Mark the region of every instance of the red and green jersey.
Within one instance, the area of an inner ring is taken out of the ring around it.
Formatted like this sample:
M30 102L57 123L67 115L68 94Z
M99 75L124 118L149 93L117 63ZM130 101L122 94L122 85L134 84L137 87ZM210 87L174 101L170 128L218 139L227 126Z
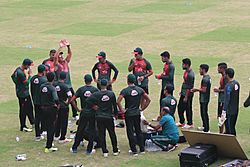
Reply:
M49 67L49 72L54 72L54 62L52 58L52 61L49 57L49 59L44 60L42 64L50 66Z
M169 84L173 86L174 88L174 77L175 67L173 63L171 61L170 63L166 63L164 64L163 73L158 74L157 77L158 79L162 79L162 89L164 89L167 84Z
M27 79L25 72L26 71L23 71L21 67L18 67L13 73L11 76L12 79L15 84L16 89L16 93L17 97L24 98L29 96L29 84L31 77L30 77Z
M152 72L152 67L150 63L144 58L142 60L132 59L131 60L129 66L134 62L135 66L133 69L133 73L136 77L137 78L143 76L144 76L150 72ZM141 85L138 85L138 81L136 81L135 85L139 86L140 87L148 87L148 81L149 81L147 77L145 77L143 81L142 80Z
M184 80L181 88L181 94L182 96L186 96L187 91L188 92L192 95L194 94L190 92L193 87L194 87L195 75L192 69L189 70L187 70L184 72L183 79Z
M126 111L125 115L126 117L140 115L140 111L139 108L141 99L143 94L145 93L143 89L137 86L128 86L127 88L123 89L120 93L120 95L124 97L125 101L125 107Z
M211 79L209 75L204 75L201 82L201 88L206 88L206 92L200 92L200 96L199 99L200 103L202 103L209 102L210 98L211 81Z
M225 89L225 87L228 82L227 78L225 77L227 76L222 75L220 81L220 85L219 89ZM219 92L218 101L218 102L223 103L224 103L224 99L225 95L224 94L224 90L223 92Z
M106 62L104 63L97 62L92 69L92 75L94 80L96 80L96 74L95 76L96 69L98 72L98 78L97 78L100 82L101 79L107 79L109 82L111 78L111 70L115 71L114 72L113 80L116 80L117 77L119 72L115 66L110 62L106 60Z

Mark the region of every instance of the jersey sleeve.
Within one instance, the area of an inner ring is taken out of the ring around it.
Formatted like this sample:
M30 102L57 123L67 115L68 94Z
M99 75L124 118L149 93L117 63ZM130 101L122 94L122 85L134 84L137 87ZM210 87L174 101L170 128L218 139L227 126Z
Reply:
M148 63L150 62L146 60L145 63L146 61L146 67L147 71L151 71L150 72L152 71L152 67L150 63Z
M162 127L166 122L167 121L166 117L162 117L159 123Z
M112 105L113 103L114 114L117 115L118 113L118 111L116 101L116 97L114 93L113 92Z
M123 89L120 93L121 96L125 97L126 95L126 89Z
M81 88L77 89L77 90L75 94L76 97L79 98L81 93Z

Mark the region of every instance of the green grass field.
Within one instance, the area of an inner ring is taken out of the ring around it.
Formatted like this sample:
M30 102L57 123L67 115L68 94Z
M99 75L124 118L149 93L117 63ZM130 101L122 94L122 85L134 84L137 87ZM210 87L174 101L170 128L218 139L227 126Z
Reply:
M242 104L248 95L250 86L249 82L250 46L250 2L246 0L212 0L208 1L200 0L115 0L33 0L0 0L0 7L1 12L0 21L0 49L1 55L0 66L1 74L0 81L1 85L0 90L0 166L57 166L67 164L83 164L87 166L117 166L147 167L156 166L179 166L178 155L179 151L189 145L181 144L177 150L171 153L147 153L143 156L135 157L128 156L128 142L124 129L117 129L118 142L121 150L120 156L116 157L111 156L107 159L102 158L100 149L94 156L87 156L83 153L86 148L79 148L78 155L73 155L68 151L72 144L59 145L55 142L59 149L58 153L44 154L44 142L34 142L34 133L24 133L19 131L18 104L10 76L14 69L22 62L23 58L29 57L35 61L34 74L38 64L48 57L49 49L58 47L59 39L66 38L72 43L73 57L70 64L73 86L75 90L83 84L82 78L83 74L89 73L96 60L95 56L101 50L106 51L108 60L113 62L119 69L120 73L117 81L113 86L116 94L126 86L125 78L128 73L127 68L129 62L132 57L131 53L134 48L139 46L143 49L145 56L152 64L155 75L163 69L159 54L165 50L169 50L176 68L175 83L176 87L175 94L177 98L182 82L181 58L190 57L192 61L192 67L196 74L195 86L199 86L201 78L198 74L199 65L207 62L210 66L209 72L212 79L212 87L218 86L220 76L217 72L216 67L218 62L224 61L236 70L236 78L241 85L240 99L240 112L237 124L237 137L245 152L250 158L250 123L249 119L250 115L249 109L243 108ZM150 82L150 95L152 102L145 113L146 117L150 120L158 114L159 108L158 102L160 87L152 76ZM209 109L211 132L218 132L216 116L217 100L212 92ZM196 94L193 102L194 122L195 126L200 126L201 122L199 111L198 94ZM16 162L15 155L26 152L28 159L22 162ZM222 164L230 159L220 159L211 166ZM20 142L16 142L16 136L20 136ZM110 149L110 140L108 145Z

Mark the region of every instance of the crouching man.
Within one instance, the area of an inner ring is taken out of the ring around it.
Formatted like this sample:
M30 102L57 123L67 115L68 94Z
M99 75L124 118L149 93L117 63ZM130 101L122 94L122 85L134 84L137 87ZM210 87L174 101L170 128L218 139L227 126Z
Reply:
M162 128L162 132L161 135L155 135L151 137L152 142L154 143L161 148L162 148L163 151L167 151L169 152L175 150L177 147L177 143L179 139L179 134L177 126L175 124L174 118L168 113L170 113L170 109L167 107L163 107L161 110L160 118L161 117L159 124L155 126L150 123L146 121L144 121L144 124L148 125L153 128L157 131L159 131L160 128Z

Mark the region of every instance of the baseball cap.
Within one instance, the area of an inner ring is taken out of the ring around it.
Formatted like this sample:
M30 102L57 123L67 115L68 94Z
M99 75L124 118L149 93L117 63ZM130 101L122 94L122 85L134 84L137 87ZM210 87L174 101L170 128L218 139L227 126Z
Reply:
M136 47L132 53L134 54L138 54L142 55L143 53L142 49L138 47L137 48Z
M106 57L106 53L102 51L101 52L100 51L96 57L97 58L105 58Z
M46 66L42 64L41 63L38 67L38 72L41 73L45 71L46 70Z
M129 74L127 77L127 81L130 83L135 83L136 82L136 78L134 74Z
M92 82L92 76L90 74L86 74L84 77L85 82Z
M25 59L24 59L22 64L24 65L33 66L34 65L32 60L27 58Z
M102 87L103 86L107 86L108 82L106 79L101 79L100 83Z
M59 77L61 80L65 80L66 78L66 74L67 76L66 72L62 71L62 73L61 71Z

